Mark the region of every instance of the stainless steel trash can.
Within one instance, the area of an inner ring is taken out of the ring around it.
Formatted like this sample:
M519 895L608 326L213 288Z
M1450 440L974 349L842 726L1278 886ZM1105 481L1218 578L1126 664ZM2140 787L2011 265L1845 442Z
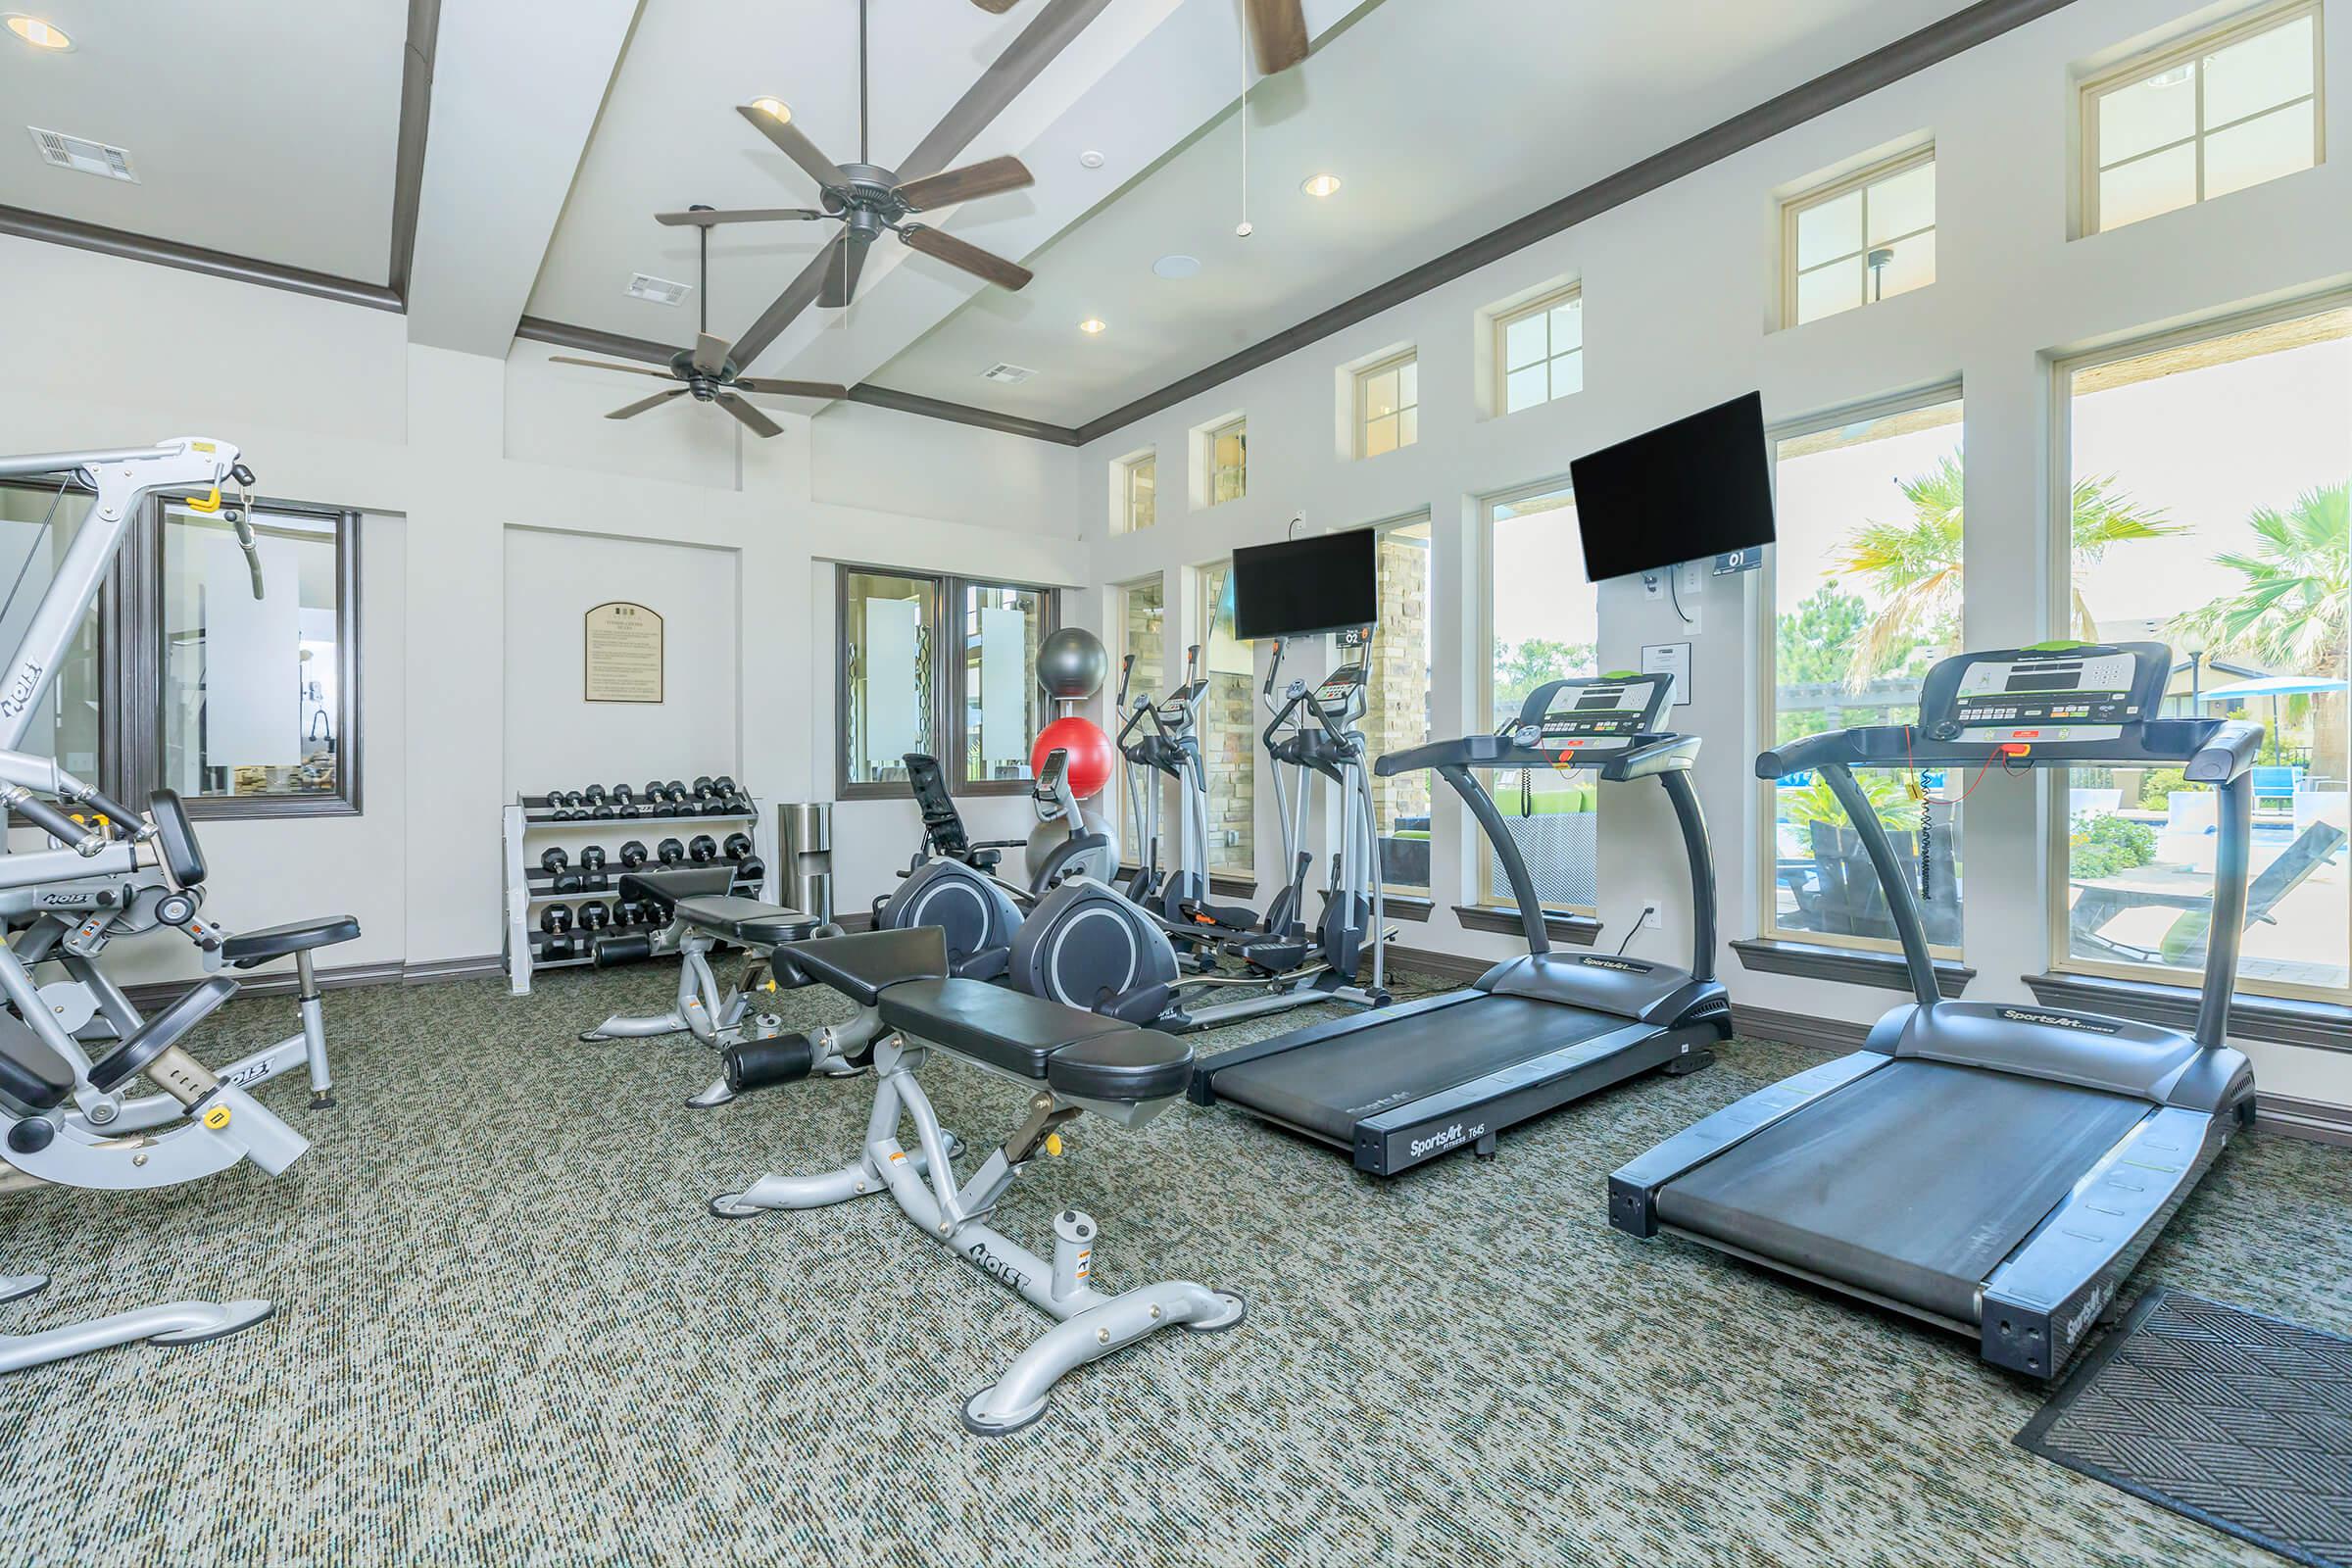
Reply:
M784 904L828 923L834 918L832 861L832 805L828 803L800 803L778 807L778 840L781 861L778 891Z

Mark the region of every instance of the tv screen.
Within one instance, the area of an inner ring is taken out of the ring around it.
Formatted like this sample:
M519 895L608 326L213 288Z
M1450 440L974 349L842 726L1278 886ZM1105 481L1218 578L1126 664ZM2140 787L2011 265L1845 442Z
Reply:
M1775 523L1760 394L1752 393L1572 462L1571 474L1589 579L1593 582L1757 547L1775 540Z
M1371 626L1378 620L1376 544L1372 529L1360 529L1235 550L1231 574L1234 635L1244 641L1323 633Z

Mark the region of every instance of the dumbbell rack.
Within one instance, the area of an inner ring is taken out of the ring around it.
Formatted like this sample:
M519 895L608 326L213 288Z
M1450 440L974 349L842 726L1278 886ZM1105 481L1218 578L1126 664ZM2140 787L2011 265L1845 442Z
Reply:
M738 879L731 893L773 903L770 891L778 871L765 802L750 795L748 810L664 816L555 819L549 797L521 796L502 808L504 888L504 958L512 996L529 995L534 970L587 965L594 961L589 947L595 934L576 930L561 938L538 929L537 912L548 904L617 900L617 883L626 870L618 861L619 845L634 837L653 845L667 836L687 840L704 831L721 839L730 831L747 831L766 873L759 884ZM553 891L554 876L538 864L546 848L561 844L574 855L591 844L603 844L612 856L602 875L602 886L561 893ZM557 942L568 942L575 951L565 957L544 957L541 953ZM643 871L659 873L660 862L650 861Z

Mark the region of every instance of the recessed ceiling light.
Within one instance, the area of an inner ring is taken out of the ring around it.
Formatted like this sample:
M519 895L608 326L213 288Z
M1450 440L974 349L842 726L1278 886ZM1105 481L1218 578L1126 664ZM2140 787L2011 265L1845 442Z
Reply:
M72 39L61 29L41 20L19 13L9 13L6 19L8 28L32 47L46 51L64 52L73 49Z
M1170 279L1185 279L1196 275L1201 270L1201 263L1196 257L1180 254L1170 254L1160 258L1152 264L1152 270L1160 277Z
M753 100L752 107L769 115L780 122L789 122L792 117L789 107L779 99L771 96L763 96Z
M1106 329L1106 323L1099 318L1091 318L1079 323L1079 329L1090 335L1099 335Z
M1078 160L1085 169L1101 169L1106 161L1101 151L1091 150L1082 151Z
M1303 181L1301 188L1305 193L1318 198L1326 198L1337 192L1342 186L1342 181L1338 176L1328 173L1318 173Z

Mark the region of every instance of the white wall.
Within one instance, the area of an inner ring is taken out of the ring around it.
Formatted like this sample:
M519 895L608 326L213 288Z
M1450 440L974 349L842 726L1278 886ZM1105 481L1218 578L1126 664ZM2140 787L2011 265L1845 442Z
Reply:
M1172 626L1194 624L1190 566L1279 536L1295 512L1323 528L1429 510L1436 524L1436 733L1478 728L1479 496L1566 473L1572 458L1758 386L1770 420L1785 421L1955 379L1964 383L1969 524L1966 637L1972 646L2021 645L2053 631L2041 530L2050 470L2051 357L2156 328L2340 284L2352 264L2352 170L2348 160L2091 239L2067 241L2073 68L2178 21L2185 0L2080 0L2053 15L1090 444L1076 492L1098 585L1165 571ZM1634 665L1643 643L1693 641L1696 698L1675 719L1708 738L1697 780L1719 855L1722 974L1740 1003L1861 1022L1892 1003L1888 992L1744 971L1727 945L1757 930L1762 804L1748 767L1762 741L1750 685L1764 612L1752 574L1685 595L1695 628L1626 581L1600 589L1601 667ZM1922 291L1792 330L1770 332L1777 287L1775 189L1924 129L1937 144L1938 281ZM1967 959L1982 972L1970 996L2028 998L2020 977L2048 967L2037 796L2016 786L1982 791L1970 803ZM1477 416L1475 316L1481 309L1561 274L1583 279L1587 387L1580 395L1502 418ZM1671 814L1656 791L1611 791L1604 807L1599 909L1612 947L1646 899L1665 905L1665 929L1637 935L1633 951L1668 958L1687 952L1689 891ZM1420 433L1417 445L1368 462L1342 459L1333 443L1334 368L1405 341L1419 349ZM1503 956L1512 941L1462 930L1446 906L1469 899L1475 864L1467 817L1441 789L1434 873L1440 907L1427 926L1405 926L1406 942L1478 956ZM1182 463L1192 427L1237 408L1250 417L1249 497L1213 510L1186 512ZM2250 1044L2266 1092L2352 1103L2352 1077L2337 1054ZM1158 526L1112 535L1103 504L1110 462L1149 445L1162 460ZM2331 0L2327 34L2331 79L2352 82L2352 14ZM1274 824L1261 807L1257 872L1263 888L1277 877ZM1107 588L1089 610L1098 626L1110 612Z
M269 496L363 508L363 815L206 824L215 914L233 928L348 909L368 934L328 961L423 965L479 958L499 952L499 808L509 798L508 736L532 734L533 715L510 712L506 678L509 532L515 528L701 550L736 564L741 611L729 657L740 779L771 801L826 799L832 780L830 600L821 619L806 610L832 555L924 570L1002 574L1056 586L1083 582L1086 558L1071 512L1057 500L1072 455L1008 436L955 429L954 459L988 505L962 520L921 515L917 500L940 494L937 466L914 465L917 501L903 493L888 463L813 498L808 416L773 407L785 435L738 446L716 411L675 406L622 424L602 419L637 379L547 365L549 349L524 343L505 362L409 345L401 317L12 238L0 238L0 275L10 296L43 304L9 316L0 446L24 452L136 443L193 431L239 443ZM842 860L868 872L842 885L845 908L883 891L872 870L905 859L916 841L911 815L849 811L836 829ZM126 979L194 973L194 954L173 937L119 949ZM932 451L934 422L859 409L856 441ZM636 758L617 751L576 783L645 772ZM617 561L606 598L629 598L633 580Z

